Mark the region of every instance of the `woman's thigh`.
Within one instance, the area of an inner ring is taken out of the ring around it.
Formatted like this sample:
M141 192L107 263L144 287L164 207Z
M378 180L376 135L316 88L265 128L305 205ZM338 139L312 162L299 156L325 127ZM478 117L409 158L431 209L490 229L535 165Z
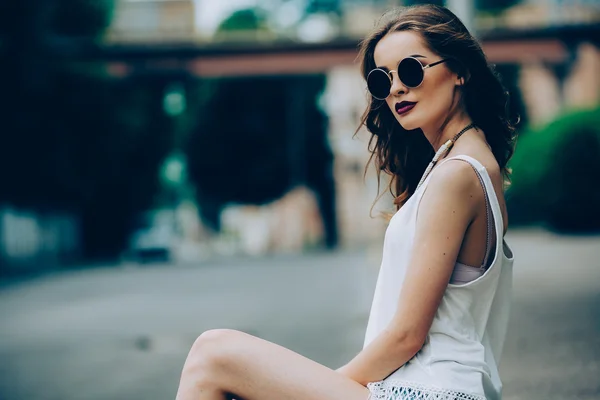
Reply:
M190 357L202 357L211 353L215 360L217 380L221 389L236 396L241 400L368 400L369 392L367 388L345 376L286 348L242 332L230 330L215 330L207 332L201 336L190 353Z

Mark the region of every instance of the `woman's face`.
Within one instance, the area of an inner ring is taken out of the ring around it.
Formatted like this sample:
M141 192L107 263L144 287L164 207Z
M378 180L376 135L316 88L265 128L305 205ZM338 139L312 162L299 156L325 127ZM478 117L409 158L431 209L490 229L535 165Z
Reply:
M394 116L404 129L409 130L420 128L424 130L439 128L458 101L458 95L455 96L455 90L462 80L448 68L444 62L424 70L423 82L416 88L410 88L404 85L398 78L397 72L392 72L392 86L386 102ZM389 71L396 71L401 60L407 57L415 57L425 66L443 59L430 50L421 36L417 33L409 31L397 31L388 34L379 41L374 52L374 59L377 67Z

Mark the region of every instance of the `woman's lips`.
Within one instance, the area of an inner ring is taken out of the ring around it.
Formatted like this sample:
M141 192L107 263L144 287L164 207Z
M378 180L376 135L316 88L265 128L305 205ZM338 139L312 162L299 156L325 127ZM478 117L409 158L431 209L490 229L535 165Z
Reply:
M401 115L406 113L413 109L417 102L413 102L403 101L404 102L396 103L395 109L398 114Z

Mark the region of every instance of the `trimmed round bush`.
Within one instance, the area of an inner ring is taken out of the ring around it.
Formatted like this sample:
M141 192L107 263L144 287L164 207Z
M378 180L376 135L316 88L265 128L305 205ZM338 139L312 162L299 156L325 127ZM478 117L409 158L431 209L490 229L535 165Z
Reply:
M526 131L521 134L518 140L515 153L509 164L513 171L512 183L507 191L507 201L512 225L542 225L552 230L567 233L587 233L600 232L600 107L592 110L582 110L569 113L543 127Z

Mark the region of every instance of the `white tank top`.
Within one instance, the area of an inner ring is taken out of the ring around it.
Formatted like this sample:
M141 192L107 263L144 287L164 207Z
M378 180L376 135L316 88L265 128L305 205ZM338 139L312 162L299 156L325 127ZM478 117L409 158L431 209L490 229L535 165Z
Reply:
M489 266L482 275L465 284L448 284L422 349L408 362L382 381L368 383L372 400L430 400L501 400L502 386L498 371L498 366L507 329L512 288L512 275L513 255L504 239L503 217L491 180L484 166L472 157L460 155L443 160L438 167L451 160L461 160L470 164L475 170L484 186L493 217L496 241ZM417 209L431 177L438 168L435 168L420 187L397 213L391 219L385 235L382 261L368 323L364 345L365 347L379 335L389 324L394 314L408 265L416 224Z

